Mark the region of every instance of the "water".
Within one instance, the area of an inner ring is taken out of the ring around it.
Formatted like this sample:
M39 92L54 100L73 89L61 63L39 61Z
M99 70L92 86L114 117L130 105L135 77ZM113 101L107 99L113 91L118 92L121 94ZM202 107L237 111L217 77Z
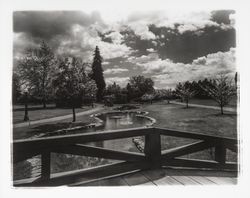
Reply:
M79 129L78 133L94 132L99 131L120 129L133 128L146 126L151 124L152 121L144 117L138 116L138 113L132 112L116 112L114 113L108 113L99 115L98 118L102 120L102 125L96 128L80 130ZM73 170L92 167L100 165L109 164L117 161L114 160L104 159L91 157L71 155L69 154L65 154L51 153L51 172L53 173ZM14 178L15 180L32 177L40 175L40 156L36 156L24 162L20 162L14 165ZM138 150L132 141L132 138L126 138L122 139L112 140L98 142L94 142L87 144L89 145L117 150L135 152L139 152Z

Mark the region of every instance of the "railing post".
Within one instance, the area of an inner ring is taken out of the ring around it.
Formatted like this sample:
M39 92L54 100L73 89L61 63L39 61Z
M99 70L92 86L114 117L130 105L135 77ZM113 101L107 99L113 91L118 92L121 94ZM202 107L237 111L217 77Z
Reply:
M221 165L224 165L226 161L226 147L225 147L223 142L220 142L219 144L215 146L215 161L219 162Z
M44 180L49 180L50 178L50 161L51 163L50 152L48 151L43 151L41 154L41 179Z
M146 135L145 138L145 143L144 152L147 160L150 164L150 167L153 168L160 168L161 166L161 142L160 133L156 132L152 129L153 130L152 133Z

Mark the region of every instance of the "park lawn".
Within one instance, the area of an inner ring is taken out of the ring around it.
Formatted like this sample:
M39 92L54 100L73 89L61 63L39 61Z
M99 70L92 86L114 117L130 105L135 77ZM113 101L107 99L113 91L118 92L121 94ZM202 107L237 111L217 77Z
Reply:
M71 114L72 114L72 109L70 108L56 108L55 105L50 105L45 109L41 108L43 107L41 106L34 105L29 107L28 113L30 121L38 120L60 116ZM22 123L24 118L24 107L23 107L19 105L13 107L13 116L12 114L13 120L13 124ZM75 111L76 113L88 110L92 108L91 106L85 106L81 108L76 108Z
M143 105L142 110L148 111L150 116L156 119L155 127L159 127L180 130L188 132L192 132L211 135L220 136L224 137L237 138L237 117L236 113L229 112L225 112L225 114L221 115L219 110L201 108L191 107L187 108L181 105L169 104L165 102L157 103L151 105ZM183 138L178 138L172 137L162 136L162 149L169 149L175 147L180 146L191 143L198 140L194 140ZM210 148L206 151L195 154L188 156L201 159L209 159L213 158L212 153ZM229 152L227 156L230 161L235 161L237 156L233 153Z
M88 113L80 116L76 116L76 122L72 124L72 118L64 119L59 121L53 122L43 123L39 124L35 124L28 126L23 127L13 128L13 138L14 140L19 139L24 139L33 137L38 135L42 133L44 134L62 129L67 129L78 126L84 126L97 121L89 116L93 113ZM93 108L89 108L83 109L85 108L81 109L75 109L79 111L75 111L77 112L88 111L86 110L91 109ZM101 110L94 112L97 113L102 112ZM68 114L72 114L72 110L71 112L70 110ZM47 113L49 112L51 111L47 111Z
M168 128L200 133L205 134L216 135L226 137L230 137L237 138L237 117L236 113L230 112L225 112L224 116L220 114L220 110L209 109L205 108L193 107L185 108L187 107L175 104L167 104L167 102L158 102L160 103L155 103L151 105L147 104L146 105L142 105L141 109L149 112L149 116L150 116L156 119L156 123L153 125L159 127Z
M191 98L189 102L191 104L205 105L210 106L217 106L219 107L217 102L211 99L201 99ZM237 99L235 96L229 103L229 104L224 107L227 107L236 108L237 106Z

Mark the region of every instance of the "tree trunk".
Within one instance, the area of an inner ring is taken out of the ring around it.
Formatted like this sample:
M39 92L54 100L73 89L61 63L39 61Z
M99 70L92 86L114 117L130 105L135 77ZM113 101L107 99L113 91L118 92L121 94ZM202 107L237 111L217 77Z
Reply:
M28 95L26 91L25 96L25 110L24 121L28 121L29 120L28 111Z
M46 108L46 101L44 97L42 102L43 104L43 108Z
M223 110L223 106L221 104L220 108L221 106L221 115L225 114L224 113Z
M73 121L71 122L75 122L76 120L75 109L74 105L72 108L73 116Z

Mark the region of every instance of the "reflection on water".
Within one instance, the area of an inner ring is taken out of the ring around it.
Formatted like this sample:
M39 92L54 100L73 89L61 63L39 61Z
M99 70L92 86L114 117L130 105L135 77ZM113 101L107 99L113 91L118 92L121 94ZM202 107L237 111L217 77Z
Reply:
M148 119L143 117L137 117L135 112L118 112L114 113L101 114L99 117L103 121L103 125L96 128L81 130L82 133L87 132L93 132L97 131L110 130L131 128L140 127L148 125L152 122ZM73 170L92 167L112 163L116 160L111 160L91 157L71 155L69 154L65 154L51 153L51 172L53 173ZM21 163L14 164L14 179L19 179L32 177L40 174L40 156L36 156ZM89 145L117 150L127 151L134 152L139 152L133 143L131 138L127 138L123 139L112 140L96 142L89 143Z

